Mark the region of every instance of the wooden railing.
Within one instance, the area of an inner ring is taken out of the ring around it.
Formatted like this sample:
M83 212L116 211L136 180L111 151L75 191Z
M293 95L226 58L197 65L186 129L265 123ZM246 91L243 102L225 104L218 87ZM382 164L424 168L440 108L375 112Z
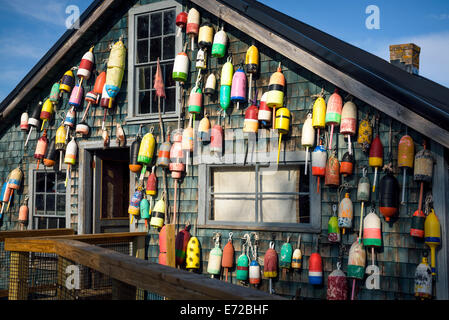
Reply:
M32 230L27 230L19 231L13 230L0 232L0 259L1 269L4 274L0 275L4 281L8 281L9 268L9 264L10 258L8 253L4 251L4 243L6 239L15 238L41 237L54 236L60 236L64 237L71 236L75 234L75 230L68 228L62 228L60 229L54 229ZM7 286L0 289L0 298L8 297L8 284Z
M79 235L30 238L8 238L5 242L5 250L11 251L11 256L17 257L13 261L18 269L10 281L15 282L16 286L22 283L26 272L26 256L29 252L57 254L58 258L77 263L99 272L111 278L113 282L112 299L136 299L137 288L155 293L169 299L194 299L255 300L282 299L282 297L271 295L265 292L245 287L228 283L199 274L154 263L144 260L145 241L144 237L147 233L121 233L115 234ZM94 245L100 243L123 242L124 239L134 242L132 256ZM26 299L28 293L26 288L17 287L15 295L8 298L12 299ZM61 289L62 283L59 279L59 284Z

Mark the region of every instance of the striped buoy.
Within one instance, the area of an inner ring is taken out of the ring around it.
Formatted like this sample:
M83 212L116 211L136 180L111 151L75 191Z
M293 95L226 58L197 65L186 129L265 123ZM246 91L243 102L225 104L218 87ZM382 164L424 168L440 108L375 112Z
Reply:
M233 76L231 88L231 101L237 103L237 109L239 109L240 103L245 103L246 99L247 79L242 67L239 67Z
M345 234L345 230L348 229L352 228L353 212L353 204L349 196L349 193L345 193L345 196L341 201L339 205L338 212L338 226L343 229L341 234Z
M156 203L152 211L152 216L150 221L150 225L155 228L162 228L162 227L164 223L166 206L165 208L164 194Z
M189 68L189 59L186 53L185 52L181 52L177 54L177 55L174 62L172 75L172 79L176 81L181 82L183 83L187 81L188 74Z
M258 119L263 127L269 127L271 123L272 117L272 112L271 108L268 107L266 101L267 96L267 92L266 92L264 93L263 93L259 104L259 108Z
M89 51L84 54L79 65L77 73L77 77L83 79L87 80L90 78L94 63L93 46L89 49Z
M183 156L182 141L182 129L176 129L171 133L172 141L172 145L170 151L170 160L169 169L171 173L173 179L177 179L181 178L182 173L185 169L185 165L183 161L184 154Z
M136 190L131 198L130 203L128 209L128 213L130 214L131 218L131 225L133 222L134 216L138 216L140 212L140 203L143 197L141 190Z
M334 93L328 98L325 120L325 124L331 127L328 149L332 149L332 142L334 130L334 126L339 126L341 121L341 116L343 104L341 96L338 93L338 89L335 89Z
M213 72L208 77L206 81L204 92L207 95L213 95L216 89L216 78Z
M43 162L46 167L53 167L55 163L56 157L55 141L56 140L52 139L46 151L46 153L44 157Z
M59 90L65 92L70 93L75 83L75 79L72 70L67 70L69 71L66 71L62 78L59 88Z
M170 155L171 145L168 139L160 144L156 165L163 168L168 168L170 163Z
M138 173L142 170L142 166L137 160L140 147L141 139L138 135L131 145L130 150L130 159L129 168L131 172Z
M22 113L20 121L20 129L23 131L27 132L29 128L29 124L28 123L29 117L27 112L23 112L25 113Z
M223 27L216 33L215 33L213 41L211 54L213 57L222 58L225 56L228 39L226 32L224 31L224 27Z

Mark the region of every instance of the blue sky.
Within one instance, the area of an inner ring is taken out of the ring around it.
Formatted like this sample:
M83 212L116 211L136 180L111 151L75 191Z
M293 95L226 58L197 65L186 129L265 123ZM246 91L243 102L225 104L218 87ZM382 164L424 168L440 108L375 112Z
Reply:
M389 59L388 45L413 42L421 47L420 74L449 87L449 0L406 1L402 0L389 1L385 0L322 0L318 1L288 0L258 0L263 3L321 30L387 60ZM66 11L67 6L77 5L82 13L92 2L92 0L0 0L0 76L0 101L6 97L66 30L65 22L69 15ZM364 12L369 5L376 5L379 9L380 29L366 29L365 21L369 15Z

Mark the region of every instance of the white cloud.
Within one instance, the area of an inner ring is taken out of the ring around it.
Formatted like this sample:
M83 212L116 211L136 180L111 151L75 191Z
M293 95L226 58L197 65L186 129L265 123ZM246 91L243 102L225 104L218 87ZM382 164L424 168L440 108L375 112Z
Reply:
M12 1L5 2L10 8L17 13L36 19L42 22L65 26L65 22L66 18L65 11L66 4L62 1L53 1L35 0L31 1L27 0L16 0Z
M424 77L448 87L449 87L449 31L443 31L441 32L389 39L383 39L379 40L369 39L353 44L386 60L389 61L389 45L408 43L413 43L417 45L421 48L420 57L420 63L419 74Z

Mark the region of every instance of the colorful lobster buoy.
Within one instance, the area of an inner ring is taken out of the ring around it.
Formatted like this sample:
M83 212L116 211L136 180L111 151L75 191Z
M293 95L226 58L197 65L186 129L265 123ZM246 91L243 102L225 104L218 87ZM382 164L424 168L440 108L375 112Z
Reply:
M372 265L374 265L374 247L381 247L382 243L381 225L381 221L375 212L373 207L369 214L364 218L363 223L363 245L366 247L371 247Z
M320 144L321 145L317 145L312 153L311 160L312 170L312 174L313 176L317 176L317 193L319 193L320 185L320 178L325 176L326 170L327 153L325 148L324 146Z
M231 92L231 102L236 102L237 104L237 110L239 110L240 103L244 103L246 100L246 93L247 81L245 73L242 67L239 67L235 73L234 74L232 79Z
M171 172L172 178L176 180L181 178L182 173L185 169L185 165L183 162L182 136L182 129L176 129L171 133L172 141L172 145L170 151L170 160L169 169Z
M190 232L191 225L187 224L184 228L183 230L179 231L176 237L175 242L175 259L176 265L180 267L184 266L184 265L186 261L187 247L189 241L191 237Z
M164 194L156 203L152 211L152 217L151 215L150 225L155 228L162 228L162 227L164 223L166 207L165 208Z
M435 251L436 247L441 245L441 229L440 224L438 218L435 213L433 208L430 209L430 214L428 214L425 220L424 227L424 240L426 244L430 247L431 251L431 265L432 275L436 275Z
M94 46L92 46L89 50L89 51L84 54L79 65L77 73L77 77L80 78L80 87L81 87L83 80L87 80L90 78L94 63L94 57L93 52Z
M212 23L206 22L200 26L198 34L198 44L201 49L205 49L212 46L213 40L214 31Z
M422 203L424 182L430 183L432 181L433 171L433 166L434 160L431 152L426 149L426 145L424 142L424 148L420 151L416 153L414 161L414 180L420 182L420 191L418 203L418 209L413 215L411 225L410 234L415 237L422 238L424 235L424 226L425 216L422 210Z
M338 222L337 211L337 206L338 205L334 204L332 205L333 215L329 218L328 227L328 241L332 243L335 243L340 242L340 231Z
M353 213L353 205L348 193L345 193L345 196L341 201L339 205L338 212L338 226L343 229L342 230L342 234L345 234L346 229L351 229L352 227Z
M50 101L51 101L55 108L56 110L56 106L59 100L60 94L60 89L59 91L60 84L61 83L57 82L55 83L54 83L51 89L49 97Z
M274 116L277 115L276 108L282 107L284 103L284 98L285 78L282 71L280 62L276 72L271 75L268 88L267 96L266 100L267 106L273 109L273 129L275 129L274 124L275 126Z
M223 65L221 73L220 84L220 107L225 111L227 110L230 104L231 100L231 88L233 76L233 66L231 61L231 57L228 57L227 62Z
M137 135L135 141L132 142L130 149L130 159L129 168L131 172L137 173L141 172L142 166L137 160L140 147L141 139L140 135Z
M56 132L55 143L55 147L58 152L59 150L59 156L60 162L59 167L61 170L62 166L63 154L66 148L66 142L67 132L66 128L62 123L58 128Z
M33 111L33 112L29 118L28 121L28 125L31 126L31 127L28 133L26 141L24 146L26 147L28 143L30 137L33 130L33 128L38 128L40 124L40 117L42 102L40 101L38 105Z
M56 156L55 141L56 140L52 139L46 151L46 153L43 159L43 162L46 167L53 167L56 161Z
M334 126L340 126L342 109L343 105L341 96L338 93L338 89L335 89L334 93L330 96L327 103L327 107L325 121L325 125L331 126L330 137L328 148L330 151L332 148L332 142L334 130Z
M196 60L196 64L195 65L198 70L199 68L199 71L207 69L207 64L206 49L200 48L197 52Z
M322 258L320 254L319 255L318 244L318 239L317 242L312 253L311 254L309 260L309 270L308 272L309 284L316 285L321 285L323 281L323 273Z
M210 274L212 279L214 275L219 275L221 270L221 264L223 253L220 247L220 235L219 233L214 236L215 242L215 247L210 251L209 255L207 271Z
M343 106L341 114L340 133L345 135L348 139L348 151L351 156L353 154L352 149L351 136L355 135L356 131L357 113L357 109L355 104L351 101L347 101Z
M53 103L49 100L51 99L46 99L42 107L40 115L40 119L42 120L41 132L42 131L46 122L46 121L50 121L53 113Z
M367 117L361 121L359 125L357 142L361 145L363 152L368 152L370 149L370 147L372 140L373 129L372 128L369 120L367 115Z
M383 163L383 147L380 139L378 135L373 141L370 148L369 155L369 166L375 168L375 173L373 186L372 191L374 194L376 185L378 168L382 167Z
M404 135L400 140L398 146L398 167L403 168L403 172L402 191L401 204L405 204L406 175L407 168L413 168L414 154L414 143L412 138L408 135Z
M64 92L69 93L71 92L73 87L75 83L75 80L74 75L72 69L71 69L67 71L66 71L62 78L59 88L60 92Z
M291 267L292 259L293 249L290 243L289 242L289 238L291 237L287 237L287 242L282 245L280 255L279 265L282 270L282 277L285 281L287 272Z
M27 112L23 112L25 113L22 113L20 123L20 129L23 131L27 132L29 128L29 124L28 123L29 117Z
M208 144L210 141L210 122L207 116L207 114L206 112L204 116L201 120L198 126L198 133L199 139L202 143L203 144Z
M221 264L222 266L225 270L225 280L227 283L229 269L233 267L234 263L234 254L235 252L234 247L232 241L232 232L230 232L228 241L223 250L223 252Z
M138 156L137 161L138 163L142 164L142 168L141 173L139 179L141 181L143 181L147 168L148 165L150 165L153 159L155 144L155 139L151 131L143 137L141 142L140 144Z
M200 18L200 14L198 10L194 8L191 8L188 13L187 19L186 32L189 36L191 40L191 49L193 52L194 48L194 40L197 35L198 35L199 31Z
M322 92L315 101L313 105L312 120L312 124L313 128L317 130L317 141L319 140L320 134L320 129L324 129L325 127L326 107L326 103L323 97Z
M308 167L309 152L309 148L314 146L315 140L315 131L312 124L313 123L312 118L312 114L309 113L303 125L302 130L301 142L302 146L306 148L305 170L305 175L309 174L307 169Z
M89 128L86 122L86 119L91 105L94 104L98 104L103 90L106 79L106 72L102 71L97 77L94 85L94 89L86 94L85 101L89 102L83 114L81 122L81 123L85 125L81 127L76 126L76 132L79 132L85 135L87 135L89 131Z
M18 223L19 222L21 226L21 228L19 229L24 230L26 225L28 224L29 208L27 204L28 202L28 196L26 196L22 204L19 209Z
M152 218L151 217L151 210L149 201L145 198L142 198L139 208L140 208L140 218L145 220L145 228L148 229L148 219Z
M207 95L213 95L216 89L216 78L213 72L208 77L206 81L204 92Z
M236 279L239 281L245 282L248 280L249 274L249 259L246 252L246 247L244 244L242 247L242 252L240 256L238 257L236 267Z
M73 107L68 110L63 124L66 128L66 133L65 142L67 143L68 138L70 133L70 129L73 128L75 128L76 116L75 108Z
M171 146L169 136L165 141L161 143L158 151L158 155L156 163L156 167L157 166L164 168L168 168L170 163L170 154Z
M187 81L188 74L189 68L189 59L186 53L185 52L181 52L177 54L177 55L174 62L172 75L172 79L175 81L183 83Z
M221 116L219 114L218 119L218 123L217 123L211 128L210 147L210 152L215 155L220 156L221 156L223 149L223 144L224 132L223 128L220 124L221 120Z
M182 150L186 153L185 156L186 161L185 166L186 172L188 175L189 171L190 153L193 152L194 144L193 138L194 132L193 128L192 127L192 121L193 119L191 114L190 117L188 127L183 130L182 138L182 142L181 147L182 145Z
M363 175L359 180L357 190L357 201L361 201L361 212L360 217L363 217L364 213L364 206L365 202L368 202L370 198L370 182L366 175L367 173L367 169L365 166L362 171Z
M260 98L259 108L258 119L262 127L270 127L271 122L272 118L272 112L271 108L268 107L266 102L267 92L265 92L264 94L263 92L261 99Z
M93 91L96 95L96 104L98 104L100 100L103 90L106 80L106 72L104 71L102 71L97 77L95 82Z
M177 16L175 22L175 23L177 27L176 37L179 37L183 29L186 27L188 14L185 12L180 12Z
M284 107L277 109L276 114L275 126L274 128L278 130L279 138L278 144L277 163L279 163L280 152L282 139L282 135L284 134L288 134L290 129L290 124L291 114L289 110L285 107Z
M157 193L157 177L155 173L155 166L153 166L152 171L148 177L146 186L145 191L146 195L150 196L151 197L155 196Z
M198 86L194 86L191 91L188 102L188 112L193 115L193 123L195 123L195 119L197 113L198 115L201 111L202 105L202 91L200 87Z
M328 158L326 167L325 178L325 185L328 186L339 186L340 184L340 165L338 160L335 154L335 150L334 150L329 158Z
M249 283L257 287L260 284L261 280L261 273L260 266L257 260L258 260L257 255L257 246L258 238L256 233L255 235L255 243L252 247L252 258L251 262L249 266Z
M84 92L82 87L80 85L76 85L73 89L70 96L68 104L76 109L78 109L82 104L83 92Z
M75 165L76 161L77 153L78 148L75 140L73 136L71 140L67 145L66 151L64 159L64 163L68 165L66 171L66 177L65 186L67 186L68 177L70 176L71 168L72 165Z
M8 176L8 181L7 179L8 187L10 190L10 199L13 199L14 191L15 190L19 191L23 178L23 172L20 167L16 167L18 168L13 169ZM8 202L8 210L9 208L9 200Z
M347 300L347 281L346 276L341 269L341 265L339 261L336 268L328 277L327 293L326 298L328 300Z
M140 212L140 203L143 197L142 191L140 189L136 190L131 198L128 210L129 215L130 213L131 219L130 223L132 224L133 222L134 216L138 216Z
M194 236L191 236L189 240L187 245L186 260L186 269L194 270L198 270L200 267L200 247L198 238Z
M421 263L417 267L415 272L414 287L414 292L415 296L421 300L428 299L432 299L432 271L428 263L427 255L428 255L427 251L424 251Z
M301 242L301 235L298 235L298 236L297 246L293 253L292 258L292 269L296 270L300 270L302 265L302 252L300 248Z
M7 181L3 184L0 196L2 204L2 207L0 213L0 218L1 218L5 209L5 208L10 201L12 197L12 190L9 188L8 183L9 177L8 175Z
M243 129L244 137L246 141L245 148L245 155L244 164L246 164L246 160L248 152L248 146L250 142L252 146L252 151L251 156L253 156L253 152L255 147L255 143L257 135L259 125L258 118L258 114L259 110L256 105L250 105L245 111L245 115Z
M264 277L269 279L269 293L271 294L274 292L272 286L272 279L277 277L278 271L278 257L277 253L274 248L275 245L273 241L271 241L269 247L269 248L266 252L264 258Z
M393 176L391 172L388 172L381 180L379 184L379 200L380 206L379 210L384 217L387 222L394 216L398 213L399 201L399 185L397 179Z
M345 176L351 175L353 171L354 163L354 158L352 154L348 152L346 152L343 156L340 165L340 173L344 175Z
M117 96L120 89L123 78L125 66L126 50L125 46L121 39L112 46L107 64L106 80L104 86L111 100L113 99ZM110 108L112 103L111 101L109 102Z
M38 140L35 151L34 156L34 158L38 160L36 169L39 170L39 166L40 160L42 160L44 157L47 149L48 143L47 135L46 130L48 129L45 129L43 134Z
M213 57L222 58L225 56L228 39L226 32L224 31L224 27L223 27L216 33L215 33L213 41L211 54Z
M354 300L355 294L355 288L356 280L359 279L359 280L363 279L365 271L366 257L366 253L364 249L362 244L361 239L357 238L355 242L351 246L349 253L347 272L347 277L353 279L353 283L352 290L351 300Z
M253 75L254 75L258 72L259 58L259 52L256 46L252 45L248 48L248 49L245 56L245 67L246 73L248 73L250 77L249 82L249 88L248 101L252 101L252 89Z

